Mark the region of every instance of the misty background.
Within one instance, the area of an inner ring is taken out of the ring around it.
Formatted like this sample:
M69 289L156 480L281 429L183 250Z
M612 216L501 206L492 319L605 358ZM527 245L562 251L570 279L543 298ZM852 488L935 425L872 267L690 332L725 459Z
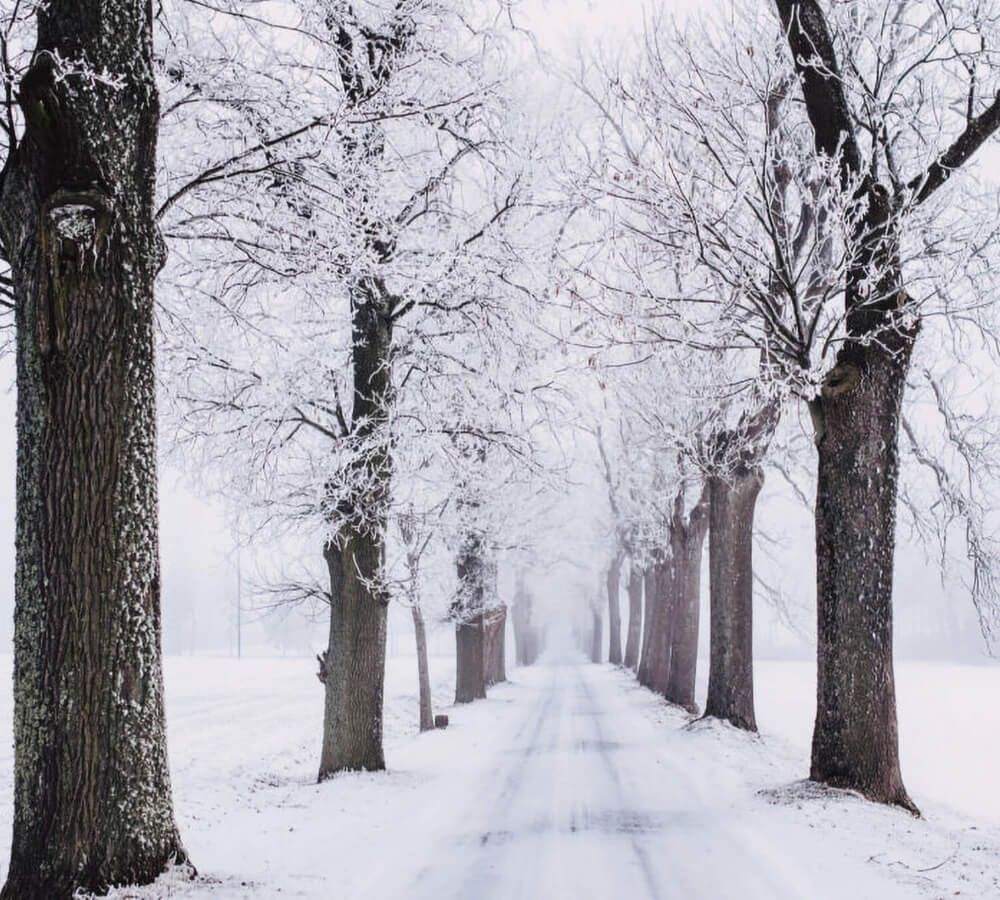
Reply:
M186 471L182 461L161 452L159 491L164 651L168 654L235 656L239 648L244 655L312 655L327 647L327 609L303 606L268 609L270 599L257 591L267 572L281 571L291 548L250 544L238 549L232 511L219 499L203 494L197 472ZM815 569L812 516L785 478L769 464L758 508L755 548L755 657L812 659L815 652ZM575 447L576 465L564 499L538 520L539 545L550 553L526 573L525 583L533 598L536 619L543 627L589 621L591 602L608 612L602 580L611 548L595 541L610 520L606 490L597 468L596 449L586 435L565 435L565 443ZM898 527L895 581L895 653L899 658L935 658L979 662L989 658L960 566L942 574L935 548L923 546L911 537L902 511ZM580 3L569 0L528 0L512 7L516 22L534 33L540 51L572 63L582 42L616 46L642 13L640 0ZM16 433L14 356L7 352L0 359L0 653L11 653L13 628ZM389 615L389 654L413 653L410 610L394 604ZM435 655L454 654L454 627L440 615L428 619L430 650ZM453 587L451 578L441 577L422 586L427 607L446 610ZM510 559L500 555L501 598L511 605L515 588ZM814 491L807 464L796 477L800 490L810 500ZM707 623L707 553L703 554L702 621ZM323 535L317 535L315 545L298 549L299 557L319 557ZM980 166L988 170L1000 159L1000 148L990 148ZM161 449L170 445L170 425L160 422ZM675 12L706 5L678 0L673 5ZM554 91L539 91L538 103L551 102ZM797 428L807 439L811 428L801 420ZM622 602L623 634L628 615L627 602ZM792 410L789 419L802 419L805 410ZM703 646L707 647L708 627L700 629ZM508 653L513 653L513 634L508 634ZM811 462L811 448L802 455Z

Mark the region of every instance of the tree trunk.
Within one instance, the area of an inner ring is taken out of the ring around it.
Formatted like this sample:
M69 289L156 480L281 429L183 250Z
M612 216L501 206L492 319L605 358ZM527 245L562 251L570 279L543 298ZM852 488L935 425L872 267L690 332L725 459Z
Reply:
M458 554L457 567L459 594L452 608L456 623L456 704L486 698L485 670L485 620L487 565L484 555L484 540L481 534L470 532L466 537Z
M675 565L672 556L668 555L664 560L657 564L656 580L657 590L653 620L651 624L650 657L647 686L658 693L665 695L667 690L672 644L672 630L676 617Z
M467 621L456 624L456 703L464 703L486 698L486 689L484 675L484 617L481 612Z
M707 489L685 524L682 518L672 530L671 540L674 569L674 589L672 611L673 624L670 629L670 649L667 682L664 695L668 701L684 707L690 712L696 712L695 691L700 609L700 575L702 551L707 525Z
M621 553L617 553L607 572L607 593L609 608L609 662L615 665L622 665L621 628L620 605L619 599L622 559Z
M379 587L384 551L382 544L366 532L359 535L346 526L336 541L330 541L325 550L331 584L331 605L323 736L319 781L341 771L378 771L385 768L382 740L384 673L386 649L387 602Z
M486 628L484 640L484 679L487 687L506 681L505 666L505 641L507 610L506 604L493 609L485 616Z
M524 587L523 575L518 573L512 616L515 644L515 658L518 666L524 666L529 665L534 661L531 652L532 627L531 622L531 596Z
M740 467L727 476L715 476L709 479L710 655L709 681L705 715L726 720L738 728L756 732L753 683L753 576L752 549L755 506L763 480L763 470L759 467L750 470Z
M599 611L595 610L592 613L592 627L591 642L590 659L592 663L599 663L602 661L603 625L603 620Z
M336 535L324 548L331 584L330 626L323 735L319 777L321 781L340 771L377 771L385 768L382 735L388 594L383 584L387 503L392 464L388 434L388 411L392 401L391 363L392 347L391 299L379 278L363 278L351 297L353 329L352 367L353 377L352 438L367 446L346 475L357 485L357 494L337 504L334 515Z
M633 560L630 564L630 571L628 587L629 607L629 621L624 662L625 667L633 670L637 670L642 624L643 590L643 574Z
M415 634L418 669L419 689L419 720L421 732L435 729L429 673L426 631L424 618L419 604L412 604L411 610Z
M37 53L17 92L26 123L24 138L7 160L0 189L0 236L16 294L17 388L17 474L14 672L14 836L3 900L62 900L78 890L102 892L114 884L149 884L172 862L186 859L174 820L167 762L162 685L153 336L154 280L164 254L152 217L159 108L152 63L150 6L139 0L108 0L100 5L54 0L37 6ZM120 87L64 71L62 60L84 60L97 71L107 71L124 80Z
M656 562L651 562L644 573L644 588L645 602L643 612L643 625L640 660L637 670L637 676L639 683L645 686L650 686L652 656L651 649L658 596L657 573L657 566Z
M819 448L816 518L818 639L817 711L812 748L811 779L855 790L874 800L917 810L904 789L899 764L892 647L892 590L900 408L908 364L909 346L892 355L874 345L868 349L849 382L828 382L815 404L822 427Z

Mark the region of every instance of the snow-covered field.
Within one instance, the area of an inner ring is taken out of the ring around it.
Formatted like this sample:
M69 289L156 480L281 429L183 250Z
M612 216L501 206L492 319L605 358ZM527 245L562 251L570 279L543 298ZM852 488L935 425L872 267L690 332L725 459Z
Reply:
M993 764L1000 741L1000 668L904 662L898 665L904 779L927 817L923 821L843 795L823 794L794 783L806 773L814 675L809 664L761 662L756 669L761 739L716 725L694 724L611 667L559 665L512 671L513 683L494 688L488 701L451 709L452 661L432 658L437 708L453 718L449 730L417 736L414 659L390 659L387 684L387 753L389 773L348 775L316 785L322 693L309 659L168 659L167 664L169 734L177 813L185 842L202 875L197 882L166 878L155 889L118 891L117 897L340 898L567 898L607 897L810 898L1000 897L1000 776ZM11 787L9 659L0 660L0 848L9 842Z

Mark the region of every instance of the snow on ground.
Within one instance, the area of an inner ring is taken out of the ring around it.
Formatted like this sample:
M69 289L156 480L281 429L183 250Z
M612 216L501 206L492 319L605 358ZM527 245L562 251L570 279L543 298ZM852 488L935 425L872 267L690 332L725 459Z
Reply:
M993 747L1000 751L1000 666L995 664L965 665L951 663L905 661L897 664L897 698L902 771L910 794L927 816L941 805L966 816L1000 826L1000 772ZM763 731L784 738L808 758L815 705L815 663L762 661L755 665L758 723ZM701 670L707 679L707 664Z
M405 657L390 660L387 681L387 774L352 773L316 785L322 694L310 660L173 658L166 662L169 738L177 813L184 840L202 875L194 882L168 876L152 889L117 891L119 898L342 898L364 900L476 898L813 898L1000 897L1000 775L989 766L999 745L1000 668L902 663L898 669L904 777L927 820L796 783L807 772L813 676L808 664L763 662L757 669L761 739L716 724L694 723L610 666L552 665L513 670L513 683L496 687L487 701L450 709L453 661L432 659L437 709L452 716L451 728L421 736L416 734L415 661ZM11 783L9 660L4 660L0 703L0 848L10 841Z

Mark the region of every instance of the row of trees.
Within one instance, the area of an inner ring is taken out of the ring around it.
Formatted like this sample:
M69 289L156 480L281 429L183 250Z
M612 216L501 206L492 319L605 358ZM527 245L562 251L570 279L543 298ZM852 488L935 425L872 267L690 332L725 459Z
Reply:
M6 266L0 288L15 316L18 374L15 840L4 898L61 897L125 882L145 883L186 855L174 824L166 763L160 654L154 338L159 336L168 441L204 482L237 504L248 544L294 546L306 575L274 579L272 598L317 598L330 607L320 779L346 769L381 769L387 603L397 595L411 607L419 647L427 608L445 607L457 626L456 700L473 700L503 676L505 611L496 586L501 565L535 549L544 491L572 471L566 431L592 432L615 523L609 595L616 597L626 563L631 617L622 660L673 701L693 708L701 546L709 533L712 612L710 713L753 728L751 617L753 512L767 453L800 454L780 415L796 400L809 408L816 446L819 693L811 777L912 808L898 771L891 652L892 573L902 404L919 326L938 312L957 340L989 333L984 302L994 226L958 172L998 126L993 3L883 0L873 6L780 1L720 23L679 27L653 15L638 46L580 67L577 141L545 142L557 115L534 107L513 71L533 72L511 8L446 0L296 0L253 8L230 0L165 3L52 0L7 4L2 18L4 98L0 241ZM931 532L963 523L984 623L993 594L989 519L918 423L905 427L911 453L946 499L951 518L919 520ZM927 380L955 456L967 463L982 452L927 362ZM511 616L523 663L539 655L529 590L519 583ZM454 564L455 589L425 596L430 547ZM419 654L422 727L432 722L426 652ZM622 654L620 619L610 617L612 653Z
M639 679L680 705L692 708L702 542L709 532L711 655L707 714L753 730L752 621L754 511L768 453L802 452L781 427L781 413L797 401L808 407L815 447L818 694L810 778L916 811L900 777L892 655L892 591L902 424L915 466L933 474L937 505L949 509L940 537L957 524L972 569L971 592L987 631L995 605L990 529L978 498L983 471L973 464L957 471L916 434L904 409L904 388L920 398L931 384L946 438L958 456L977 445L953 425L966 419L943 390L931 366L949 371L951 360L934 347L915 378L911 366L921 326L987 356L993 351L990 260L995 252L995 215L981 217L981 187L961 170L1000 125L994 5L887 0L874 5L777 2L770 8L746 7L724 19L681 25L650 18L639 56L596 56L571 75L594 114L595 134L566 174L571 204L584 213L575 245L564 244L566 305L588 317L587 351L617 401L603 416L617 431L614 454L596 433L616 533L608 577L612 662L621 661L616 609L621 560L646 579L646 611Z
M547 402L519 309L531 299L531 209L525 204L531 141L511 103L507 38L492 7L423 0L368 4L293 2L251 12L238 2L150 4L140 0L93 3L13 3L3 9L4 163L0 206L4 301L15 313L18 363L18 472L15 699L16 780L14 840L4 898L60 897L155 879L167 864L187 861L174 821L166 761L160 645L154 311L158 319L169 441L209 486L237 499L248 536L314 547L322 572L276 585L286 599L320 598L329 603L330 639L320 667L326 693L320 779L346 769L383 769L382 712L387 604L395 593L411 605L420 648L421 725L432 723L420 587L420 562L431 541L452 547L460 587L450 605L459 647L458 700L472 699L504 676L505 609L494 586L500 545L516 546L525 516L500 515L491 499L501 488L514 503L533 489L533 434ZM394 530L403 572L389 572L387 548ZM156 305L152 282L164 266Z

